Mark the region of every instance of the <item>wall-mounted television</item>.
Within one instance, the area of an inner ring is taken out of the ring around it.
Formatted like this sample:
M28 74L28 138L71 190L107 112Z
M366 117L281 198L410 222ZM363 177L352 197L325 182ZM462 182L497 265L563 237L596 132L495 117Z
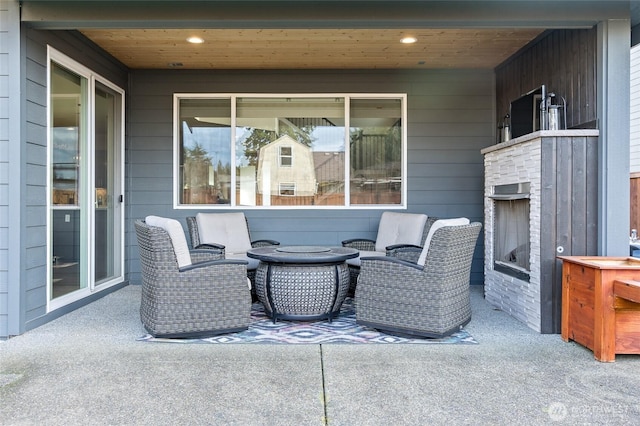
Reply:
M541 129L540 114L540 103L546 96L545 86L543 85L523 95L517 99L511 102L510 108L511 130L511 137L514 138L537 131Z

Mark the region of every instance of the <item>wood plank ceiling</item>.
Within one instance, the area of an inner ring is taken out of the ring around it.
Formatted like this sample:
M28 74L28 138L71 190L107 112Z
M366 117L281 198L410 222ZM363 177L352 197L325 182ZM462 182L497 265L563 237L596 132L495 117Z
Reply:
M83 34L129 67L135 69L385 69L455 68L492 69L541 34L542 29L501 29L231 29L79 29ZM401 44L400 39L406 36L416 37L417 41L412 44ZM186 39L192 36L201 37L205 42L191 45Z

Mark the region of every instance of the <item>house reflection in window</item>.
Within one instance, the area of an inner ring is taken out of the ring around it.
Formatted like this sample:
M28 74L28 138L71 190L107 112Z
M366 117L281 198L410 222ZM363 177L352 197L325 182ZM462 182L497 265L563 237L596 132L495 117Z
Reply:
M260 148L258 155L257 181L258 193L264 197L281 196L314 197L317 188L312 148L298 142L288 135L284 135L274 141ZM296 160L294 165L292 160L294 156Z

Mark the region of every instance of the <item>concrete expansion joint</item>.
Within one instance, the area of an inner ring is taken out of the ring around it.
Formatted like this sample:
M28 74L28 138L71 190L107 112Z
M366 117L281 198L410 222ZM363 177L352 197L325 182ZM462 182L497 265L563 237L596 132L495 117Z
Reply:
M321 400L323 408L323 413L322 424L325 426L329 425L328 417L327 402L327 398L325 378L324 362L323 355L323 348L321 343L319 346L320 363L322 390Z

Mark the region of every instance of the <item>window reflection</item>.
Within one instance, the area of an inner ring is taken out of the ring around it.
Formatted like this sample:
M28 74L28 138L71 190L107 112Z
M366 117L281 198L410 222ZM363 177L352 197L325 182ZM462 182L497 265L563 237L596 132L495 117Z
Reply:
M52 162L52 204L57 205L78 205L79 174L79 159L80 155L79 146L80 95L71 93L67 94L61 93L52 95ZM64 84L57 84L68 90L78 90L79 83L69 85L65 79L58 79L54 81L62 80ZM69 79L78 77L69 74Z
M238 204L247 206L290 205L344 205L344 170L345 166L344 147L345 133L344 98L284 98L238 98L237 105L236 149L241 165L237 176L239 183Z
M182 99L180 113L181 123L181 139L180 186L182 188L181 199L182 204L230 204L231 194L231 149L230 144L231 134L230 121L231 105L229 99Z
M402 176L402 143L401 110L400 100L392 99L387 100L373 99L358 100L358 98L351 101L350 154L351 175L350 186L351 204L401 204Z
M284 97L235 97L235 111L231 109L231 99L180 99L180 183L182 204L232 204L242 206L342 206L346 204L346 170L350 171L350 204L372 205L377 204L402 204L402 183L403 133L401 124L402 98L383 98L351 99L343 97ZM230 144L232 115L235 123L235 154L231 152ZM349 102L350 117L345 117L345 106ZM349 157L345 151L346 140L350 145ZM232 176L235 186L235 193L231 194Z

